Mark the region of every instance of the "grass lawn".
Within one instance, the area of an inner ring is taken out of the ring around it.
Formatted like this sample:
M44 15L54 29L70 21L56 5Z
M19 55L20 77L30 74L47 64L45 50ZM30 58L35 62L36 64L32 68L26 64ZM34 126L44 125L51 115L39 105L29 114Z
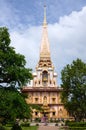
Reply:
M32 126L28 127L22 127L22 130L37 130L38 128L38 126ZM5 130L11 130L11 127L9 126L4 127L7 129Z
M32 126L28 127L22 127L22 130L37 130L39 128L36 126Z

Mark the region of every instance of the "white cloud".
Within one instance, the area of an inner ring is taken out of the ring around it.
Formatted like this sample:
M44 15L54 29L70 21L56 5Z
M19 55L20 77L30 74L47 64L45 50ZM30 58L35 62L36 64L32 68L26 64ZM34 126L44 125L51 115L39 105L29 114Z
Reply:
M41 28L40 26L38 27L33 26L35 27L30 27L29 29L21 31L19 30L11 32L11 38L12 46L14 46L16 50L17 53L21 53L21 54L25 55L27 62L27 66L31 68L35 69L35 67L37 63L39 55L39 50L41 38Z
M53 61L57 61L55 62L54 62L57 67L57 71L60 72L63 67L64 66L69 63L69 65L72 61L73 60L77 58L81 58L82 60L86 62L86 48L85 50L86 42L86 35L85 37L86 33L86 7L82 7L84 8L79 12L72 12L69 16L65 16L60 18L59 23L53 24L55 25L50 25L49 28L49 34L51 42L51 46L54 46L50 48L53 48L52 53Z
M81 58L84 61L86 61L86 48L85 50L86 44L86 7L82 7L84 8L80 11L78 12L72 12L69 16L65 16L60 18L59 23L51 24L48 25L48 31L50 44L51 48L51 52L52 60L56 69L55 69L58 73L58 81L60 84L60 72L66 64L73 62L71 61L77 58ZM32 67L34 69L38 61L39 57L39 50L41 41L42 31L42 27L39 26L35 27L37 26L32 27L31 25L31 27L21 32L20 30L15 31L11 31L11 36L12 44L16 49L16 51L26 56L27 64L28 67Z

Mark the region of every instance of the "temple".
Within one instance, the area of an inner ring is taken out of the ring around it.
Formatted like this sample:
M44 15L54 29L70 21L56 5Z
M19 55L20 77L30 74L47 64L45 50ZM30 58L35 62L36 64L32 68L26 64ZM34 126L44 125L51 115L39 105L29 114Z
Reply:
M41 44L40 51L39 61L36 67L36 71L37 72L33 73L33 79L32 86L30 87L23 87L22 93L23 92L28 94L28 98L26 100L27 103L30 104L35 104L41 106L42 110L43 111L38 111L34 109L33 108L32 119L41 118L46 115L48 118L49 119L68 118L68 114L66 110L64 109L64 105L61 101L61 95L62 89L57 84L57 74L58 73L54 72L54 66L51 60L50 50L50 46L48 38L47 24L46 15L46 6L44 6L44 15L43 28Z

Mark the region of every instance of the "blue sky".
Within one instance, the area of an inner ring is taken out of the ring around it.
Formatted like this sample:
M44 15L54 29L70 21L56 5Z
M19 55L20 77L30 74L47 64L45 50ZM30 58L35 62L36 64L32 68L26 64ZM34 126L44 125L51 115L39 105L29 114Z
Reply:
M1 13L5 13L3 14L6 19L6 20L10 20L8 19L11 18L10 22L8 24L5 22L9 27L14 24L13 21L17 23L17 24L21 24L20 23L27 26L28 25L41 25L43 17L43 7L45 3L47 6L47 19L48 23L53 23L58 22L60 17L65 15L69 15L72 11L79 11L83 8L82 7L86 5L86 0L0 0ZM2 22L1 25L4 25ZM14 16L16 17L12 17L12 15ZM10 16L7 16L8 15Z
M86 0L0 0L0 26L5 26L9 29L11 40L11 45L15 47L16 52L25 55L27 63L27 67L33 68L34 72L35 70L35 66L37 65L39 57L39 52L41 40L42 33L43 13L43 7L45 3L47 7L47 14L48 30L48 34L50 43L51 51L51 56L53 63L55 67L55 70L58 74L58 84L62 83L61 82L60 77L60 73L63 68L67 63L71 64L72 60L74 60L77 58L79 58L86 62L86 48L85 50L86 44Z

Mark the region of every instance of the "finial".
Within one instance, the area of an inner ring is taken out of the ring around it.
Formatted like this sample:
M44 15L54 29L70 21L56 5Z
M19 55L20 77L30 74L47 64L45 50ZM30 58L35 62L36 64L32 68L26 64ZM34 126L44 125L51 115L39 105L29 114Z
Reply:
M44 5L44 23L42 24L46 25L47 24L46 19L46 5Z

